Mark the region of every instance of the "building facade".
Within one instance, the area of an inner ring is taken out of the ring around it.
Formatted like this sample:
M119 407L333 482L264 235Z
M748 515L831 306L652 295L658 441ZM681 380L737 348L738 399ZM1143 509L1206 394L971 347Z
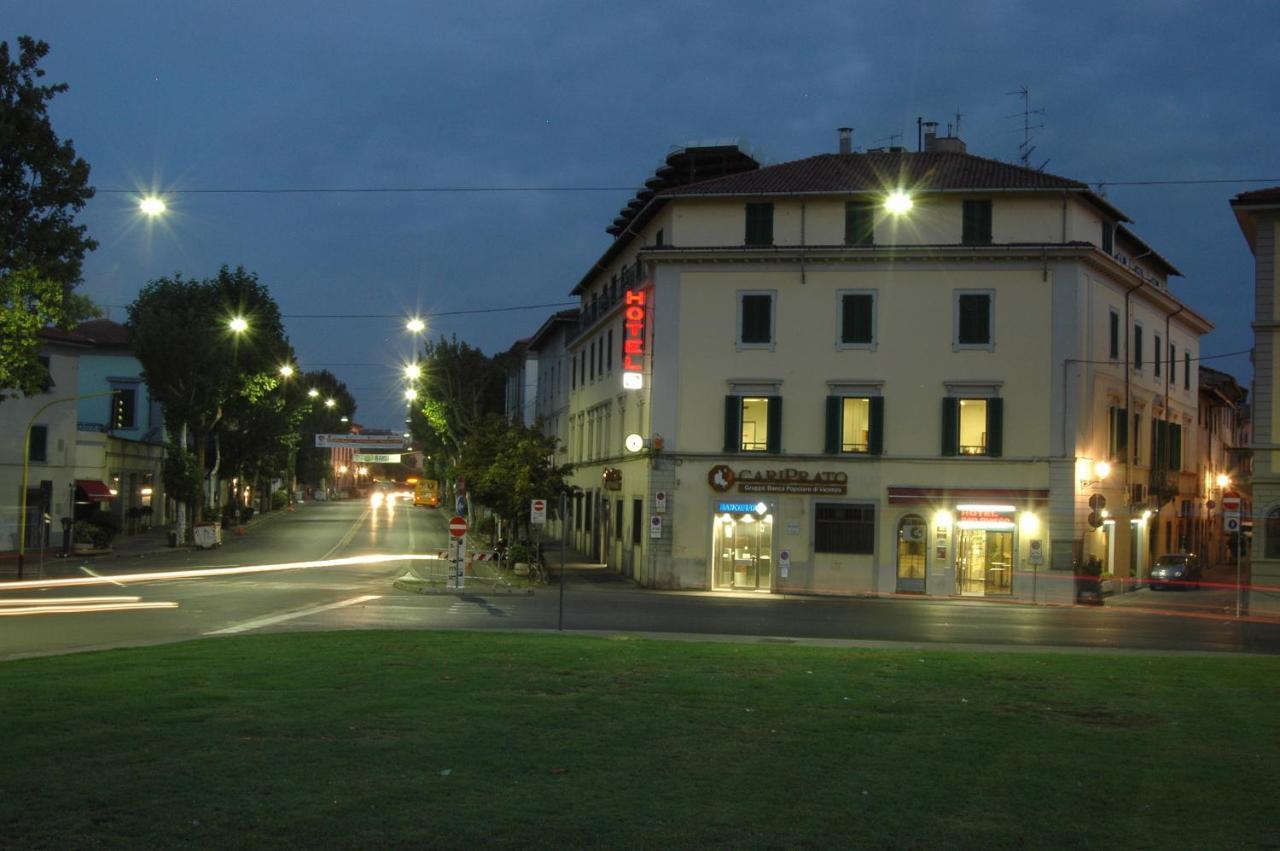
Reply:
M1192 540L1192 550L1199 554L1207 567L1235 563L1239 556L1247 554L1247 534L1243 519L1251 513L1251 478L1248 393L1232 376L1202 364L1199 371L1200 385L1198 421L1198 443L1195 463L1199 492L1194 504L1197 513ZM1225 517L1230 505L1237 505L1240 518L1232 522Z
M1271 614L1280 613L1280 446L1276 431L1274 409L1280 378L1280 349L1277 345L1280 328L1280 305L1277 301L1277 277L1280 272L1280 186L1236 195L1230 203L1255 260L1254 339L1254 375L1252 411L1253 431L1253 464L1252 487L1254 525L1246 599L1251 612Z
M1212 326L1168 291L1175 268L1124 226L1125 215L1079 182L969 155L960 141L929 136L924 150L829 154L763 168L742 150L680 148L613 223L614 242L573 291L583 300L579 325L569 344L569 455L582 496L573 503L572 534L579 548L648 587L843 594L907 593L1061 602L1074 600L1077 566L1095 558L1127 588L1140 583L1154 554L1169 549L1159 531L1197 490L1191 457L1197 412L1199 337ZM723 174L703 181L685 162L706 156Z

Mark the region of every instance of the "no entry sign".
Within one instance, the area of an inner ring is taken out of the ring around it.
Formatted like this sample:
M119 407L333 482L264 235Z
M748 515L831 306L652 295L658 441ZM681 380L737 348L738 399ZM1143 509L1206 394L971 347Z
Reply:
M468 526L467 521L462 516L454 516L450 521L448 526L449 532L452 537L459 538L463 537L467 534Z
M547 504L545 500L535 499L531 501L530 523L534 525L545 525Z

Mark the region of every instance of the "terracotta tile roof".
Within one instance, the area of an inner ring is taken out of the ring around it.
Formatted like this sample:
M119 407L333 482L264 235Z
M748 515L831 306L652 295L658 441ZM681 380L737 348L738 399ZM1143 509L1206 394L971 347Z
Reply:
M880 192L900 186L924 191L1088 190L1088 184L1016 165L957 152L873 152L848 154L824 154L729 176L667 189L661 192L661 196L736 194Z
M1232 205L1241 204L1261 204L1280 203L1280 187L1271 187L1238 194L1232 200Z
M98 319L84 322L75 328L75 332L85 337L94 344L104 346L130 346L131 338L128 329L122 324L106 319Z

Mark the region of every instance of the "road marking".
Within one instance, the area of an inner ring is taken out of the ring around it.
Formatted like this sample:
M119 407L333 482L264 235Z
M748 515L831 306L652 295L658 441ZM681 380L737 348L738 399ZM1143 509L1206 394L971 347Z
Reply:
M339 549L349 544L356 532L363 524L365 520L371 512L370 508L366 507L348 530L331 549L322 556L320 560L327 560Z
M219 635L240 633L315 614L372 600L381 598L382 595L364 595L337 602L282 614L263 617L225 628L204 633L206 635Z
M80 570L86 574L95 578L103 578L101 575L96 573L86 566L81 566ZM107 581L120 587L125 587L122 583L107 579Z

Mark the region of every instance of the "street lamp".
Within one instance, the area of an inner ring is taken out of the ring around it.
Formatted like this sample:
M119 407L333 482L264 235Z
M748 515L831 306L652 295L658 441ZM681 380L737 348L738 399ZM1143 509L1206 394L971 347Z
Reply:
M284 364L279 369L279 374L284 378L290 378L295 372L294 368L288 364Z
M315 388L309 389L307 394L309 398L316 398L320 396L320 391Z
M1218 474L1216 478L1216 484L1220 489L1224 489L1230 486L1231 482L1230 476L1224 473L1225 474Z
M327 408L331 409L335 407L337 403L334 398L327 398L324 403Z
M240 334L246 332L249 327L247 320L242 316L233 316L228 322L228 327L233 333Z
M422 375L422 369L417 363L411 364L405 367L404 374L410 380L416 380Z
M910 211L913 206L913 201L905 191L898 189L889 194L886 198L884 204L886 210L893 215L901 215Z
M416 399L418 395L416 389L412 388L407 388L404 392L404 398L407 400L412 401Z
M157 196L144 196L139 203L139 208L142 213L153 218L163 214L167 209L165 202Z
M411 317L406 324L406 329L410 332L415 334L422 333L425 329L425 323L420 317Z

